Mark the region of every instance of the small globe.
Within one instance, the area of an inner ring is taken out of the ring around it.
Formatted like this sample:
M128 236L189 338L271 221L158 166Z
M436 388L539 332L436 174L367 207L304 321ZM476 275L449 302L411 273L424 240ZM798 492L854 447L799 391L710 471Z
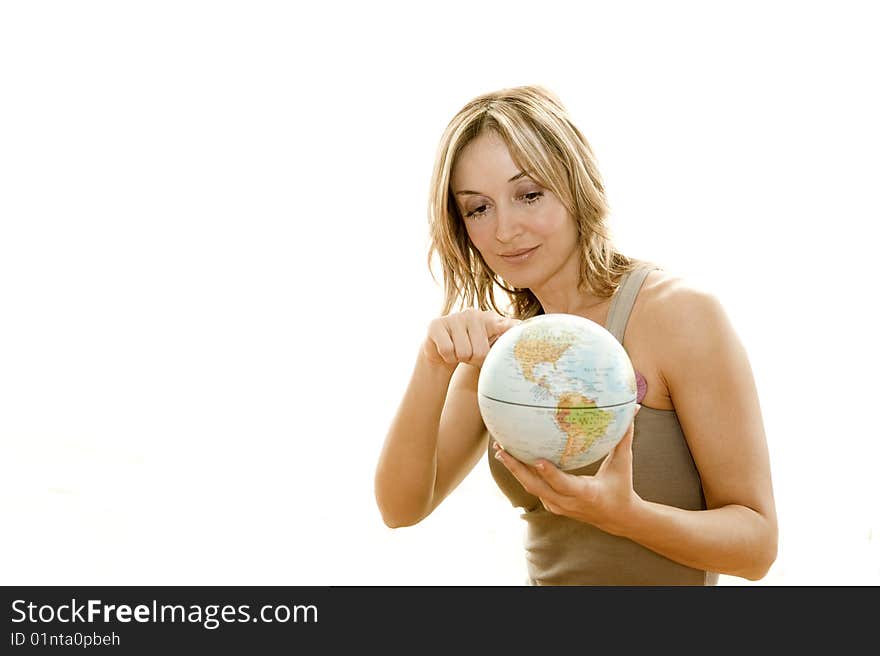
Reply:
M530 318L518 324L501 335L492 346L482 366L478 383L478 401L481 414L488 431L505 450L522 462L533 464L540 458L547 459L563 470L573 470L598 461L616 446L628 429L634 417L637 401L637 385L635 372L628 355L618 340L604 327L586 318L562 313L551 313Z

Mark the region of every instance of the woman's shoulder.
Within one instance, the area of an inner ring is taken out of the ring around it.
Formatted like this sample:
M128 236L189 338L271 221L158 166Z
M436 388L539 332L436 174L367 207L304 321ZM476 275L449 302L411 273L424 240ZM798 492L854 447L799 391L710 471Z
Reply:
M681 361L678 357L693 349L697 343L716 336L719 328L729 327L728 318L718 296L698 279L663 269L655 269L648 274L639 293L641 303L640 312L636 320L642 327L642 337L651 342L652 350L659 354L667 353L666 367L671 364L669 360Z
M645 309L652 315L658 315L665 316L669 319L674 319L680 312L698 311L708 305L719 303L716 295L698 280L661 267L653 270L648 273L639 292L638 297Z
M680 378L680 372L690 366L691 352L706 340L717 327L719 306L714 295L697 281L665 268L651 270L643 282L635 301L629 320L624 344L638 370L647 379L648 393L643 403L656 409L672 409L673 380Z

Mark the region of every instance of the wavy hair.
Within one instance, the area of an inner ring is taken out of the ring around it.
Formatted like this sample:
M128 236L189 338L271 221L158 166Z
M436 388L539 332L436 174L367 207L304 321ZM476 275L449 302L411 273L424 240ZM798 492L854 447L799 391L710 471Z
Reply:
M575 220L582 252L578 286L601 298L609 298L616 291L621 276L643 262L619 253L614 247L606 223L609 210L603 184L592 149L557 96L543 86L527 85L493 91L473 98L458 111L444 130L438 147L431 177L428 212L430 239L428 266L433 278L432 263L436 254L442 268L445 298L441 314L448 314L456 305L506 313L498 308L495 295L497 287L507 294L512 316L522 319L544 313L540 303L530 289L513 287L490 269L469 238L451 189L452 171L462 150L479 135L491 130L503 139L515 163L539 184L553 192Z

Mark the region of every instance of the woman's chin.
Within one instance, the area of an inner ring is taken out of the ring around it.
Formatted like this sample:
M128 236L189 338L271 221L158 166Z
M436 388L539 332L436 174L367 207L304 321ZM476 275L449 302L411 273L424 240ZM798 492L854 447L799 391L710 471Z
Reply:
M496 265L493 269L498 276L501 277L508 287L520 289L533 289L541 284L545 279L545 275L541 267L531 262L514 265L503 261L501 262L493 262L489 265Z
M535 287L538 281L538 276L534 275L526 275L520 272L509 276L504 276L502 273L502 278L508 287L519 289L531 289Z

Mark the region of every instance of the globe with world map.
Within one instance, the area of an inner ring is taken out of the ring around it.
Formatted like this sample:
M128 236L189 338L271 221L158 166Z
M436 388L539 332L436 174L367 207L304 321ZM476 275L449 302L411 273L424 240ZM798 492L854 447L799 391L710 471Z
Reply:
M492 346L481 368L478 384L478 401L481 414L489 433L507 452L523 462L533 464L540 458L547 459L563 470L573 470L595 462L607 454L622 438L634 418L637 401L636 373L625 349L606 328L586 318L562 313L552 313L533 317L519 323L501 335Z

